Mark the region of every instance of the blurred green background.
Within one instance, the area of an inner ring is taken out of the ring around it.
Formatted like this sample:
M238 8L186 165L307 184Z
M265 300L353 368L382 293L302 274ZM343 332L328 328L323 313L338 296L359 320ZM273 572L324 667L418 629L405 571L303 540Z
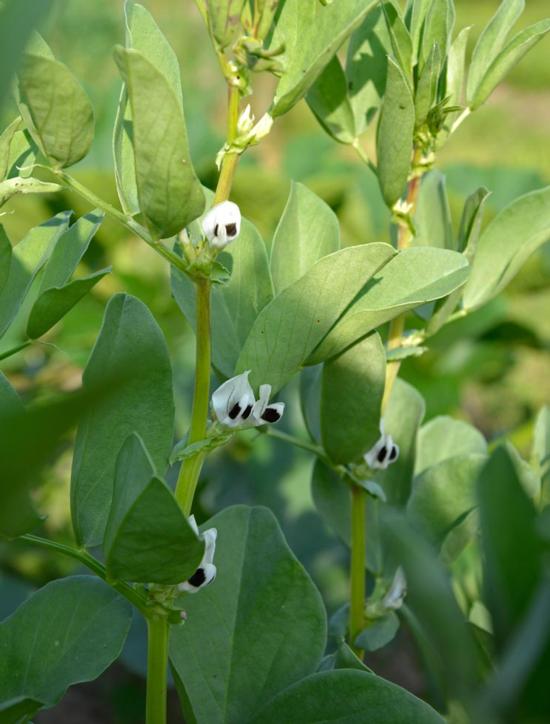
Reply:
M506 435L525 453L529 447L535 411L550 398L550 248L548 243L531 259L505 294L468 318L444 329L434 340L429 354L403 364L402 375L417 386L427 401L427 418L446 413L473 422L492 442ZM111 221L105 222L85 258L86 267L93 270L112 263L113 271L41 342L1 363L2 370L26 399L76 387L100 326L104 307L110 295L121 289L139 297L149 305L167 335L176 373L179 437L184 435L189 417L194 341L188 326L171 298L168 271L165 262ZM464 198L482 184L492 191L486 220L517 196L550 183L550 42L547 38L535 48L482 108L459 129L438 157L438 166L446 173L454 223L458 222ZM330 203L340 218L344 244L389 239L388 217L373 176L349 150L335 143L324 134L303 102L276 124L270 138L246 155L238 170L233 197L269 243L293 178L306 184ZM203 516L233 502L267 504L276 512L297 555L311 571L332 611L346 597L346 552L314 512L309 493L310 458L264 438L254 441L242 437L210 462L199 498ZM124 37L122 0L59 0L43 32L57 56L75 72L89 93L96 111L96 139L90 155L73 170L75 175L105 199L116 204L111 155L111 136L120 85L111 50ZM215 184L215 156L222 144L225 120L225 90L207 34L192 0L144 0L179 55L185 95L185 109L195 164L205 185ZM74 569L63 559L46 558L20 545L0 546L4 582L0 584L0 616L9 612L25 592L26 581L33 586ZM68 440L44 475L47 483L38 492L38 505L47 516L46 533L69 541L68 498L72 441ZM88 209L78 197L60 195L12 200L2 220L13 242L17 242L27 230L62 209L73 208L78 215ZM123 678L108 690L113 714L66 719L72 723L80 721L139 721L140 707L128 708L139 690L137 682ZM497 6L499 0L457 0L457 28L472 25L472 43ZM262 76L250 101L257 116L267 110L274 82ZM297 434L303 433L295 386L285 393L290 404L285 424ZM546 16L550 9L549 0L527 0L522 27ZM138 634L124 658L139 670L144 652ZM407 686L418 689L413 666L394 674ZM367 150L373 147L372 132L365 140ZM57 721L45 713L37 721Z

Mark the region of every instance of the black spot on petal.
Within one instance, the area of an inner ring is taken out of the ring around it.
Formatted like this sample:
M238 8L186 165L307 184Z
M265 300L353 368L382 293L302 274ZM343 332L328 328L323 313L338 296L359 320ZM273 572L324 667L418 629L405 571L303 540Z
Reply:
M203 568L198 568L194 574L188 579L188 583L194 587L198 588L204 584L206 580L206 576Z
M282 417L277 410L271 407L267 407L262 415L261 414L261 419L269 423L273 423L278 421Z
M250 415L252 411L253 407L252 405L248 405L242 414L242 419L246 420Z
M236 235L237 231L237 227L235 223L229 223L231 224L227 224L225 228L228 236L232 236Z
M242 408L240 407L239 403L235 403L235 404L231 409L228 414L229 418L233 420L237 418L240 413Z
M214 234L217 238L219 230L219 226L217 223L214 228Z
M390 462L396 461L398 453L397 452L397 446L393 444L389 457Z
M387 453L387 447L384 445L379 451L376 457L377 461L382 464L385 461Z

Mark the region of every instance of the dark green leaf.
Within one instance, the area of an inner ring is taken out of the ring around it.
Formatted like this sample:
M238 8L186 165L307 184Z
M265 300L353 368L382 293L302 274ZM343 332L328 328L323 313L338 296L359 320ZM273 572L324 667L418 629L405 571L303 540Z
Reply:
M347 670L340 670L315 674L294 685L271 701L249 724L316 724L322 722L344 722L348 724L365 724L366 720L378 724L443 724L443 719L428 705L405 690L373 674L367 672Z
M116 461L120 448L130 433L135 432L141 436L151 456L157 473L162 473L167 464L173 438L174 410L171 367L166 344L160 329L146 306L135 298L122 294L112 297L106 309L103 325L84 373L84 388L93 388L106 378L118 379L118 384L109 397L101 401L80 423L76 440L71 483L71 503L73 524L78 541L88 546L96 545L102 541L112 499Z
M67 67L53 58L44 55L26 54L19 72L20 111L31 135L43 153L55 166L64 167L71 166L86 156L91 146L94 136L94 114L90 101L76 79Z
M239 507L228 508L209 521L206 526L218 528L218 539L215 562L219 571L215 581L196 596L185 599L188 622L172 630L170 655L172 664L196 720L210 724L245 722L275 694L317 669L325 646L326 626L324 606L317 590L286 544L275 518L267 509Z
M380 414L385 382L386 361L384 347L378 334L373 334L332 360L325 363L323 371L321 401L321 434L323 445L332 461L338 464L354 462L369 450L378 439Z
M275 293L279 294L288 287L306 274L316 261L340 248L340 237L338 219L330 207L304 185L293 182L285 209L276 230L273 240L270 263Z
M355 128L355 121L353 109L348 94L348 82L337 55L335 55L311 87L306 96L307 103L326 132L337 141L346 144L352 144L358 134Z
M108 573L112 578L146 583L177 584L191 577L201 562L204 546L190 526L172 492L165 483L155 476L154 465L138 435L132 433L123 444L116 463L113 498L105 533L104 546Z
M544 506L550 503L550 408L547 404L540 411L537 417L535 426L532 457L541 479L541 505Z
M251 381L253 385L270 383L276 392L296 374L331 327L368 280L395 254L389 245L378 243L349 247L322 258L301 278L286 289L263 309L256 320L244 345L237 366L237 371L252 370Z
M402 71L392 58L388 57L388 69L386 87L377 132L377 172L382 194L388 206L392 207L402 195L411 169L415 116L414 101L407 81Z
M9 702L31 700L38 703L37 708L54 706L70 685L95 679L118 657L129 629L132 613L129 604L113 590L98 579L87 576L76 576L51 582L38 591L19 607L14 614L0 624L0 703L4 705Z
M12 255L12 245L2 225L0 223L0 295L1 297L5 285L9 278Z
M375 651L389 644L395 637L399 629L400 624L399 619L392 610L387 615L371 622L358 636L355 642L356 646L370 652Z
M513 278L530 255L542 244L550 238L550 187L521 196L498 214L482 233L478 243L469 280L464 291L464 307L469 310L480 306L500 292Z

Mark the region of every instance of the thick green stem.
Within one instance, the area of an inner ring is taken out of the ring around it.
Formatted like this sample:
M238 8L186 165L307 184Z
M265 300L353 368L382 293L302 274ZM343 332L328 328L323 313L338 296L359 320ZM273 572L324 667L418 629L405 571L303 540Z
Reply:
M192 417L188 440L189 445L204 439L206 435L208 420L211 356L210 321L210 282L205 279L199 279L196 283L197 320L196 329L196 363ZM186 515L190 515L194 496L204 458L203 452L185 459L181 467L176 488L176 497Z
M366 513L367 494L365 490L355 484L351 488L351 537L350 593L349 638L350 644L358 657L363 658L363 651L355 647L355 639L364 627L364 616L366 593Z
M167 675L169 627L168 621L163 617L152 616L147 619L148 641L147 670L146 705L146 724L166 724Z

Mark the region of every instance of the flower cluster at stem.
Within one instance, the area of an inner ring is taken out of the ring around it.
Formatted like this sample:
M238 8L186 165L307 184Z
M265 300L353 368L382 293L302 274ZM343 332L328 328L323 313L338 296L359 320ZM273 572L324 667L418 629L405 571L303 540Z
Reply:
M266 424L278 422L283 415L285 404L280 402L269 403L271 392L271 385L265 384L259 387L259 398L256 400L253 390L248 380L250 372L249 370L226 381L212 394L212 405L216 418L222 425L231 428L257 427Z

